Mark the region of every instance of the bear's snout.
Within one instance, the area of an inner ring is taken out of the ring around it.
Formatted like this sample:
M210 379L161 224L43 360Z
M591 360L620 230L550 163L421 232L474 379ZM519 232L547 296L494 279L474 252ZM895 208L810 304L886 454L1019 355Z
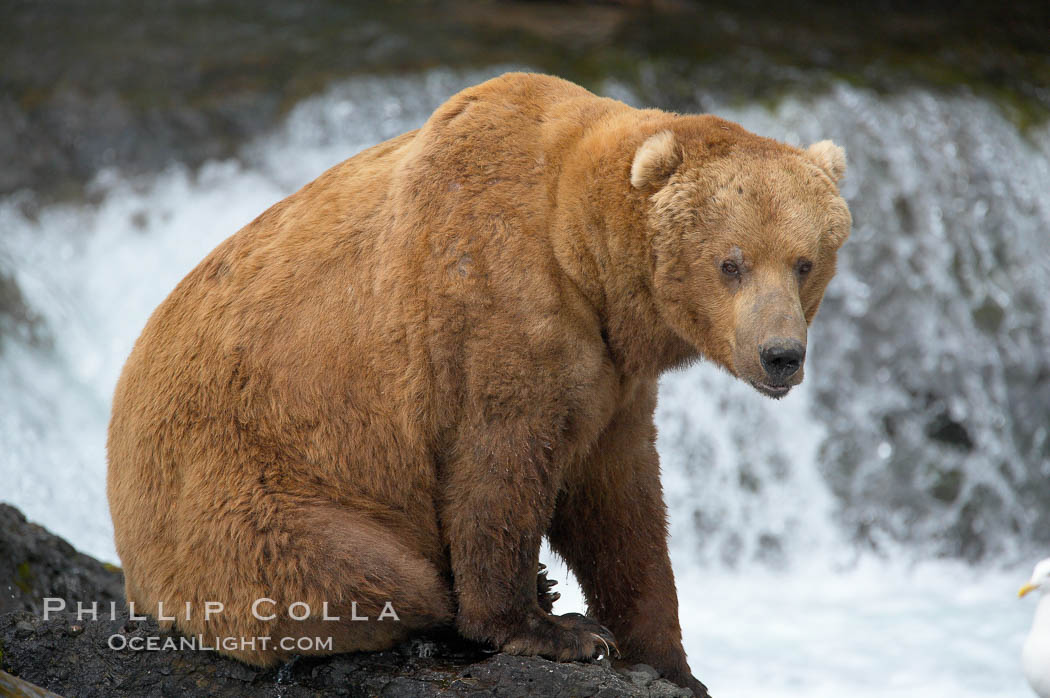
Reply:
M759 350L760 362L767 375L770 384L778 386L783 384L798 372L804 362L806 345L795 339L777 338L763 345Z

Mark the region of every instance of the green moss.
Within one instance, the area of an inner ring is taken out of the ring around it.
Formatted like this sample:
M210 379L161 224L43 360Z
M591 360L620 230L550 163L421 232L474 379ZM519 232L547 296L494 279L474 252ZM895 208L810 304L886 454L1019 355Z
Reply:
M32 593L32 588L33 576L32 571L28 562L22 562L16 569L16 574L14 582L19 589L26 593Z
M938 472L935 480L930 489L930 494L935 498L942 502L949 504L956 501L961 491L964 481L964 474L958 469L953 468L942 472Z
M460 69L520 66L559 75L600 93L611 80L625 85L642 105L684 112L707 109L712 102L731 105L760 104L773 111L789 95L820 96L843 82L887 96L914 88L947 94L974 94L995 103L1022 133L1050 121L1050 52L1046 51L1045 27L1050 18L1046 0L965 4L946 13L936 3L859 5L818 0L801 11L796 5L755 0L684 0L672 3L518 3L502 0L400 0L383 4L317 0L306 13L290 12L288 2L233 0L222 3L183 4L143 14L120 2L27 4L13 13L16 21L0 22L0 51L4 88L31 122L51 110L108 116L110 108L128 123L131 142L150 137L157 128L172 135L168 148L189 166L236 155L241 144L274 127L295 105L340 80L357 75L384 76L442 67ZM17 163L30 184L50 200L79 201L83 177L95 172L96 163L77 160L76 168L44 177L35 165ZM152 148L130 156L130 162L156 168ZM41 53L39 36L58 37ZM59 137L49 126L40 135ZM195 128L184 127L191 111Z
M122 573L122 568L119 566L111 563L105 562L102 565L104 569L110 572L118 573Z
M1005 317L1005 311L993 298L986 298L981 305L972 311L975 323L981 330L991 335L995 335L999 330Z
M63 37L49 61L12 61L23 68L6 77L25 109L46 105L65 77L86 93L114 90L129 107L148 110L190 107L223 111L231 94L276 96L278 115L303 98L348 75L394 73L438 66L471 67L504 64L529 65L596 89L609 77L631 83L649 81L643 92L661 92L667 100L688 99L705 88L749 100L778 100L784 93L824 89L837 78L889 92L915 85L937 89L966 88L995 100L1021 128L1048 119L1050 106L1039 86L1050 83L1050 62L1039 26L1047 13L1039 2L1022 2L1006 15L1028 16L1028 21L1004 22L1004 11L976 5L950 14L922 6L906 9L840 7L838 3L817 2L803 14L772 3L738 2L680 3L670 11L542 3L523 12L495 1L431 0L360 4L321 0L314 10L290 24L281 3L230 2L217 9L181 9L176 20L164 14L131 20L119 4L105 5L89 13L50 12L25 16L21 32L0 33L7 42L0 55L34 55L33 36L54 35ZM120 71L128 56L136 56L136 70ZM638 67L647 64L656 69L642 78ZM128 27L115 41L112 27ZM172 50L186 59L170 61Z

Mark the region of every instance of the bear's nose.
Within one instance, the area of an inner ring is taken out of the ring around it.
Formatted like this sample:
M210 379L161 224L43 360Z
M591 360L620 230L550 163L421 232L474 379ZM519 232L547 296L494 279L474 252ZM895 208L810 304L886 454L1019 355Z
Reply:
M778 339L770 342L760 348L760 355L761 363L772 383L781 384L798 372L804 360L805 354L805 345L798 340L788 339Z

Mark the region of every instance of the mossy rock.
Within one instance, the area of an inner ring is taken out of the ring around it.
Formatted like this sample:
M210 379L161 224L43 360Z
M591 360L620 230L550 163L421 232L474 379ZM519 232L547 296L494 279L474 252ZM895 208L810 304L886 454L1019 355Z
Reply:
M32 593L32 588L33 577L31 568L28 562L23 562L17 565L14 583L19 589L26 593Z

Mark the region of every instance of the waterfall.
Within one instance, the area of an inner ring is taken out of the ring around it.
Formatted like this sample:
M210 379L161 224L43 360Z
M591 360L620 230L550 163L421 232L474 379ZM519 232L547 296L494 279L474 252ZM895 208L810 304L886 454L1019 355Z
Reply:
M698 85L692 102L764 135L802 146L829 137L846 148L850 167L841 189L853 212L854 227L811 333L805 384L777 403L705 363L663 377L657 421L686 641L698 675L717 686L712 674L746 694L779 695L883 695L889 686L917 695L1018 695L1010 655L1026 628L1022 606L998 607L1000 591L1011 602L1003 573L1050 547L1050 136L1048 124L1019 129L993 102L959 91L937 95L914 87L888 96L844 83L814 95L788 95L773 104L722 103ZM0 453L3 498L88 553L116 562L105 496L105 433L112 391L124 360L153 308L208 251L273 203L358 150L418 126L452 92L503 71L493 70L354 78L294 107L280 129L245 146L236 161L211 162L192 172L177 163L149 178L131 178L114 169L97 173L84 202L41 205L24 193L0 202ZM822 624L820 632L851 634L854 622L863 642L802 650L845 663L830 672L796 663L785 650L805 641L808 623ZM926 640L945 648L909 671L891 644L918 652ZM638 99L627 85L609 82L604 92L637 105ZM765 673L749 674L748 645L765 665ZM910 571L929 556L951 560ZM580 602L571 585L562 605ZM943 575L951 575L952 592L944 592Z

